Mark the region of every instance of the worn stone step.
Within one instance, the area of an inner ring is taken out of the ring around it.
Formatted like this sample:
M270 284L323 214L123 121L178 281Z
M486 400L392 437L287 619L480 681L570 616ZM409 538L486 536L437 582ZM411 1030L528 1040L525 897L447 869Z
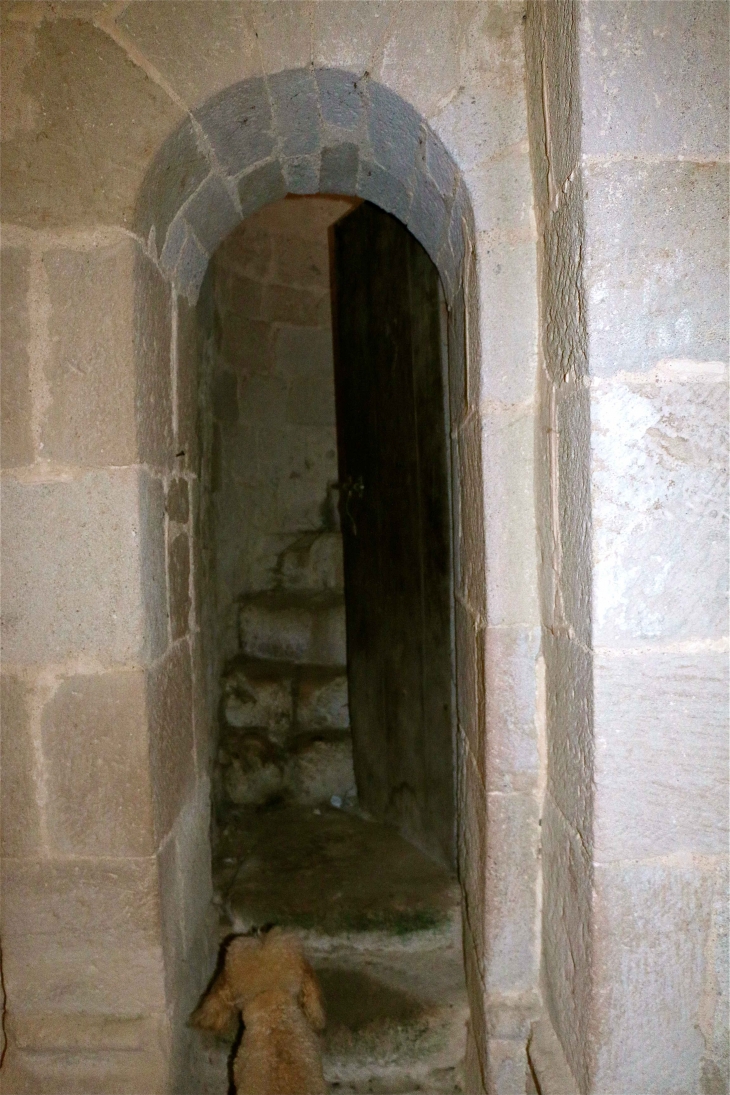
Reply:
M325 1072L332 1094L408 1095L462 1092L461 1080L468 1012L462 954L459 888L452 874L404 840L396 831L356 813L329 807L310 809L288 805L267 809L231 809L222 820L214 851L214 884L221 913L220 935L276 921L297 931L323 986L328 1021L322 1042ZM206 1094L225 1090L226 1058L231 1046L200 1037L200 1057L207 1069Z
M273 799L284 799L298 805L315 806L329 803L333 796L343 799L354 793L355 782L351 737L348 731L320 732L313 734L299 734L289 741L287 748L278 747L259 729L228 731L221 734L218 751L218 775L227 798L236 805L262 807Z
M323 991L327 1023L322 1039L324 1073L332 1094L380 1093L387 1094L461 1092L468 1009L460 951L452 949L414 954L404 951L392 954L351 951L328 956L313 954L308 950ZM230 1044L202 1035L200 1048L210 1079L204 1091L223 1091Z
M325 1074L328 1082L356 1089L389 1091L438 1090L458 1090L458 1075L464 1056L468 1007L460 948L452 947L435 950L389 952L345 950L327 956L311 954L324 993L328 1018L323 1040Z
M280 555L277 570L277 576L282 589L293 591L333 591L342 594L344 589L342 536L340 532L313 532L303 533Z
M273 740L282 742L292 734L322 730L347 730L349 726L347 675L342 666L297 664L290 661L277 661L239 656L228 663L222 674L223 712L226 725L237 728L265 728Z
M245 656L289 662L346 667L345 605L342 594L330 592L319 593L274 591L254 595L241 600L238 617L240 650Z

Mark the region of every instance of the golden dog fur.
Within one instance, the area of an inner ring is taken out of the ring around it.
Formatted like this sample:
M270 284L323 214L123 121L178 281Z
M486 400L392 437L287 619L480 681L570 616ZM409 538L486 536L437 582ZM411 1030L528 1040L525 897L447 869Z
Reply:
M237 1095L326 1095L327 1089L323 1074L318 1032L324 1028L326 1022L320 987L297 939L275 927L266 934L234 937L227 946L223 966L190 1021L201 1029L222 1033L241 1012L245 1029L232 1067Z

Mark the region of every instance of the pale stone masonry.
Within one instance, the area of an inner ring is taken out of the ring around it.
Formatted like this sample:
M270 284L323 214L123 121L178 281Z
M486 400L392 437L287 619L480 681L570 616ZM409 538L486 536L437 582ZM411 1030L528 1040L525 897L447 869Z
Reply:
M727 165L728 6L721 4L561 4L529 7L527 30L531 139L540 243L542 428L538 432L538 523L543 561L543 648L546 660L548 768L543 828L544 887L542 983L548 1010L581 1091L728 1090L728 961L722 921L728 900L727 543L728 170Z
M470 1009L466 1091L524 1092L531 1024L546 1012L558 1041L531 1061L563 1055L581 1092L727 1090L727 684L725 466L727 319L727 2L666 3L252 2L248 3L2 3L2 963L7 1043L3 1091L190 1092L195 1046L184 1023L211 970L209 817L214 675L209 358L200 310L212 307L204 279L212 252L245 217L288 193L338 192L367 198L403 219L437 262L448 302L457 647L459 863ZM530 1044L544 1046L544 1017Z

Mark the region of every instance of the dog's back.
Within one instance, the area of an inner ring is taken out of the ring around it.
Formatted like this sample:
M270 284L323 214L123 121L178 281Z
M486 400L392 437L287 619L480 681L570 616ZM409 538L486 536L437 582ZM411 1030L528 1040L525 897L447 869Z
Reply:
M256 996L244 1007L243 1016L245 1028L242 1041L234 1066L234 1079L238 1095L325 1095L327 1088L323 1074L318 1038L300 1007L288 992L270 988Z
M233 1067L237 1095L325 1095L327 1088L324 1080L319 1042L316 1032L324 1028L325 1017L321 992L314 972L304 956L300 943L294 936L275 928L264 936L239 936L229 940L225 950L223 966L190 1021L199 1028L220 1032L226 1029L237 1014L242 1014L245 1028Z

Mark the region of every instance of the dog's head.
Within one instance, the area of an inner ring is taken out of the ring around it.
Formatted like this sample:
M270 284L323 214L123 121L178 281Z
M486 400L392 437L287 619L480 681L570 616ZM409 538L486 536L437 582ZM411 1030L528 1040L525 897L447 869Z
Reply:
M228 945L225 964L226 977L237 1006L243 1011L248 1003L263 992L283 992L300 1005L313 1029L322 1030L326 1022L321 991L313 970L304 956L300 942L295 936L277 927L255 937L247 936L235 937Z
M231 937L225 944L220 971L191 1019L192 1024L200 1028L220 1032L229 1027L236 1013L245 1011L250 1002L265 993L283 994L298 1004L314 1030L323 1030L326 1021L321 991L314 972L304 956L301 946L296 937L277 928L268 931Z

